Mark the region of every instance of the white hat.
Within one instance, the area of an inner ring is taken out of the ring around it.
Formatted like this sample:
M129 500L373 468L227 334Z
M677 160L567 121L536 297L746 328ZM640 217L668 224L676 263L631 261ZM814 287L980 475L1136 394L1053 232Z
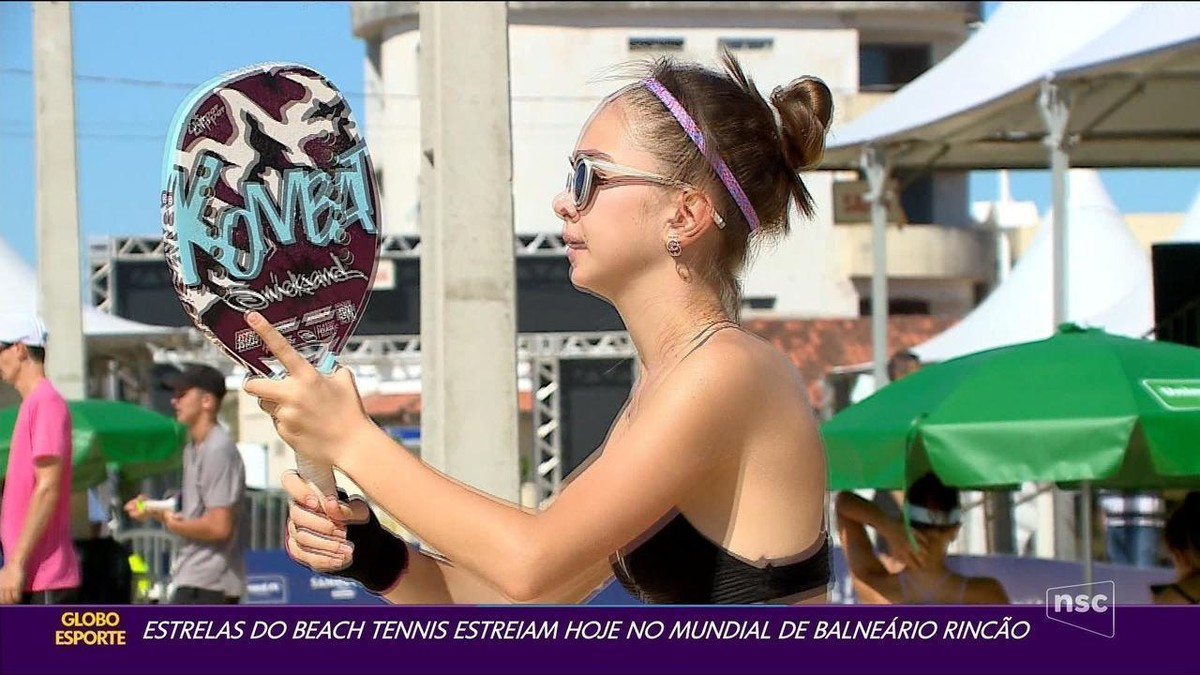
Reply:
M21 343L31 347L45 347L47 336L45 325L37 315L28 314L0 313L0 343Z

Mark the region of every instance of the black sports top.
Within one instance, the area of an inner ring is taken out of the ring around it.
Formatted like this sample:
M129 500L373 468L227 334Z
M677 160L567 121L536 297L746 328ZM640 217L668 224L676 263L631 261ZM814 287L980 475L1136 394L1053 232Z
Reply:
M824 532L814 544L799 554L761 566L736 556L710 540L692 526L680 512L657 532L630 552L616 555L612 563L615 577L627 591L645 603L654 604L746 604L792 602L826 591L831 578L828 534Z
M1171 583L1167 584L1152 584L1150 587L1153 594L1159 595L1167 590L1173 590L1182 597L1190 604L1200 604L1200 597L1194 597L1186 591L1180 583Z

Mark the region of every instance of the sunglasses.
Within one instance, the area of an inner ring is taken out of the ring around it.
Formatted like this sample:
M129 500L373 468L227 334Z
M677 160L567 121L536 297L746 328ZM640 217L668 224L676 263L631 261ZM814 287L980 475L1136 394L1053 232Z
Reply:
M631 167L621 165L585 155L568 158L571 168L567 178L566 189L571 193L576 210L581 211L586 210L591 204L598 189L604 185L653 184L687 190L699 190L688 183ZM722 229L725 224L723 218L714 210L713 214L714 222Z

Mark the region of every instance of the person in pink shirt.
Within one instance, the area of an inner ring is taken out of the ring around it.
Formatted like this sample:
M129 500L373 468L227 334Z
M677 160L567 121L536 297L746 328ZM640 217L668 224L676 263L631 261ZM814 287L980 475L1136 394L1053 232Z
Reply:
M0 508L0 548L3 554L3 565L0 569L0 604L65 604L75 601L81 579L79 564L70 533L70 492L72 473L71 419L66 402L45 375L46 330L36 316L0 314L0 378L15 388L22 398L11 443Z

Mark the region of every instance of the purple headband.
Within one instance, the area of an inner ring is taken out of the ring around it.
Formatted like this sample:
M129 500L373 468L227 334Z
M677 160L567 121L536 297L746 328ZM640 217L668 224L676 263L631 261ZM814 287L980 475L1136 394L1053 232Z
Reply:
M740 185L726 164L715 152L711 155L707 152L704 139L696 123L676 98L655 78L646 78L642 83L665 105L710 164L721 181L725 186L743 214L752 232L759 228L759 220L753 207Z

